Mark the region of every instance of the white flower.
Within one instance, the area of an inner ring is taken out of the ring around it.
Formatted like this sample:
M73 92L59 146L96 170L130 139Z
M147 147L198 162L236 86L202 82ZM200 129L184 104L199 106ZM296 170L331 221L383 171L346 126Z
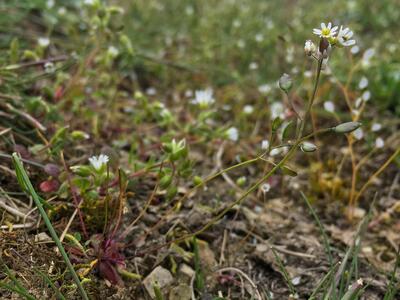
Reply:
M255 40L260 43L261 42L265 39L264 38L262 34L260 33L259 33L255 35Z
M371 131L374 132L380 131L382 129L382 125L379 123L374 123L371 127Z
M234 20L232 24L234 26L232 27L239 28L241 25L241 21L237 19L235 20Z
M356 45L352 47L350 51L352 54L356 54L360 51L360 47Z
M258 69L258 64L256 62L252 62L249 64L249 68L250 70L254 70Z
M352 132L352 134L357 140L361 140L363 138L364 134L363 130L360 128L356 129L356 130Z
M241 39L237 41L237 46L242 49L245 47L245 42Z
M194 14L194 8L191 6L187 6L185 9L185 13L190 16Z
M150 96L152 96L156 95L157 91L154 87L150 87L146 89L146 94Z
M362 62L363 67L368 67L370 65L370 61L371 59L375 54L375 49L373 48L369 48L363 53Z
M166 119L171 118L172 116L171 112L166 108L162 108L160 112L160 116Z
M363 55L362 59L368 61L366 60L370 60L373 57L375 53L375 49L374 48L370 48L366 50Z
M267 19L265 20L265 24L268 30L269 29L275 28L273 27L275 26L273 21L269 19Z
M46 3L47 8L53 8L55 4L54 0L48 0Z
M303 73L306 78L311 78L313 73L311 72L313 71L307 70L305 71L303 72L305 73Z
M116 47L112 46L109 46L108 50L107 51L108 55L113 58L115 58L117 55L118 57L119 51Z
M279 155L282 151L282 148L275 148L270 151L270 156L273 156L271 157Z
M192 103L198 105L202 107L207 107L216 101L215 100L213 97L213 90L210 88L209 88L205 90L196 90L195 93L195 99L192 100Z
M184 94L186 96L184 97L191 98L193 95L193 91L189 89L187 90L186 90Z
M95 0L84 0L84 4L90 6L94 5L95 4Z
M89 158L90 165L91 164L94 168L96 170L100 170L103 166L104 165L109 161L109 157L107 155L101 154L98 156L93 156Z
M238 129L234 127L229 128L226 132L226 133L229 139L236 142L237 140L238 142L239 134Z
M243 112L246 114L250 114L254 112L254 107L251 105L245 105L243 109Z
M316 47L314 43L310 40L306 40L304 48L304 50L306 54L306 55L310 56L316 52Z
M313 29L313 33L321 37L326 38L334 37L335 36L337 32L338 26L334 26L332 29L332 24L333 23L329 22L327 27L325 23L321 23L321 29L317 28L315 28Z
M364 101L361 97L358 97L355 102L355 107L358 108L359 108Z
M337 36L337 40L340 46L344 46L345 47L355 45L355 40L353 39L351 39L353 35L353 31L352 31L348 28L343 28L341 25L339 32Z
M271 119L273 120L279 117L282 119L284 119L284 107L282 103L278 102L273 102L271 106Z
M50 74L55 72L55 68L54 63L50 62L46 62L44 66L45 70L45 72Z
M58 14L61 16L65 15L66 13L66 8L64 7L60 7L58 10Z
M271 187L272 186L268 183L265 183L261 185L261 191L264 193L268 193L270 191Z
M268 94L271 90L272 89L270 84L262 84L264 85L261 85L258 87L258 91L263 94Z
M325 101L324 104L324 109L329 112L332 113L335 111L335 106L333 102L331 101Z
M367 78L364 76L363 76L360 81L358 86L361 90L366 88L367 87L369 82Z
M41 37L39 38L38 39L38 45L43 48L44 48L48 47L50 43L50 39L46 37Z
M379 138L376 138L375 143L375 147L378 148L383 148L385 144L383 139L381 137L377 137Z
M370 91L366 90L368 91L364 91L362 95L362 98L364 101L368 101L370 99L371 95Z
M267 150L269 147L269 141L267 140L263 140L261 144L261 149L263 150Z

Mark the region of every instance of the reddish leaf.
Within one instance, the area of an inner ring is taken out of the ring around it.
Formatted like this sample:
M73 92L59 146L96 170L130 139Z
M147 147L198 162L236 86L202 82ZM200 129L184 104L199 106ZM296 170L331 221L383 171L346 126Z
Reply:
M43 181L40 185L40 190L45 193L48 193L57 191L59 187L59 183L57 180L53 179L45 181Z
M116 269L110 262L101 260L98 265L99 274L104 278L111 282L112 284L122 286L124 285L123 281L119 275Z
M57 103L60 99L61 101L61 99L63 96L64 91L62 86L58 86L60 87L57 87L55 92L54 95L54 99Z

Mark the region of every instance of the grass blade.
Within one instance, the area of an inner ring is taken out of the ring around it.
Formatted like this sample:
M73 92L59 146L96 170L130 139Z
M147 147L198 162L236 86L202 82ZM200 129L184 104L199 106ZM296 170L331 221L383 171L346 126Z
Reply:
M40 198L36 192L27 174L17 153L13 153L12 157L18 180L22 186L26 191L33 199L48 229L51 236L59 250L78 288L79 292L83 299L88 300L89 299L72 265L66 252L45 211L40 200Z
M282 261L276 251L273 247L271 247L271 251L273 252L276 262L277 262L280 269L283 274L285 280L293 296L297 295L296 291L293 285L290 277Z
M201 261L199 252L199 248L198 243L196 237L193 237L194 258L195 270L195 279L196 287L199 292L202 292L204 289L204 278L201 266Z
M383 300L393 300L398 290L395 283L396 279L396 272L398 267L400 263L400 248L399 246L397 253L395 265L391 274L391 277L388 288L386 292Z
M313 208L309 200L305 194L301 191L301 195L305 201L308 207L318 226L321 234L323 238L324 248L325 246L325 252L327 253L329 261L331 268L333 267L333 258L329 243L328 237L323 226Z

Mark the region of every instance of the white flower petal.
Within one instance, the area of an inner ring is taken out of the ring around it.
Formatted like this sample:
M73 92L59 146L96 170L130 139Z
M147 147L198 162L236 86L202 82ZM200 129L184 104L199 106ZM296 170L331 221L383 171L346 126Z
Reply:
M333 102L331 101L327 101L325 102L324 103L324 109L329 112L333 113L335 111L335 107Z
M357 140L361 140L363 138L364 134L363 130L360 128L358 128L358 129L352 132L352 134Z
M371 131L374 132L380 131L382 128L382 124L378 123L374 123L371 127Z
M367 78L364 76L363 76L360 81L358 86L361 90L366 88L367 87L369 82Z
M239 136L239 132L237 128L233 127L229 128L226 132L227 134L229 139L236 142L237 140L238 142Z
M385 144L384 140L380 137L378 137L377 139L376 137L375 143L375 147L378 148L383 148Z

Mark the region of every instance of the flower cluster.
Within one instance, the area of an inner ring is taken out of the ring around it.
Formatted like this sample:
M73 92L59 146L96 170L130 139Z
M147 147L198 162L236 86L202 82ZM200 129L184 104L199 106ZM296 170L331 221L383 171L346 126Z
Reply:
M304 48L305 52L308 56L312 56L318 58L327 58L333 46L340 47L344 47L353 46L356 40L352 39L353 35L353 31L346 27L340 26L333 26L331 22L327 23L329 24L321 23L321 28L314 28L313 33L320 37L319 46L318 48L311 40L306 40Z

